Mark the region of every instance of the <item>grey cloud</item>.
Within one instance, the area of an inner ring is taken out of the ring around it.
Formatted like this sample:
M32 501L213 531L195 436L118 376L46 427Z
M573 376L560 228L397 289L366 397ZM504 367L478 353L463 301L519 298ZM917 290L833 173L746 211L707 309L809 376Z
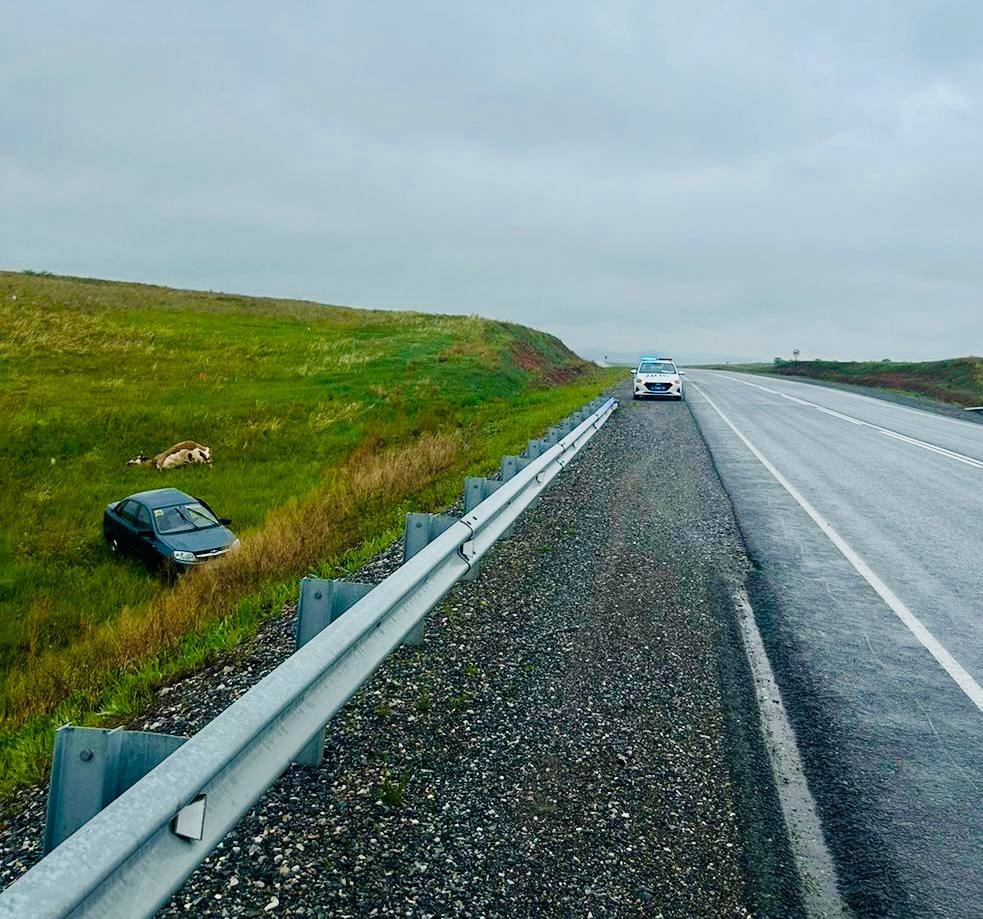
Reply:
M983 278L983 180L980 176L983 7L954 2L797 3L333 3L320 5L182 4L37 3L12 12L0 41L0 259L5 265L376 306L478 312L549 328L580 349L599 344L619 352L645 340L684 352L785 355L794 347L825 357L935 357L983 350L979 289Z

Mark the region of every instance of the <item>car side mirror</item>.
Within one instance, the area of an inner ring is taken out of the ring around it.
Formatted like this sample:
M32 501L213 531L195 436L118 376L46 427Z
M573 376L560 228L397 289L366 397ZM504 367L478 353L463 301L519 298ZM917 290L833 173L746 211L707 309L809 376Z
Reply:
M680 376L682 376L686 375L686 372L682 370L680 370L679 373Z
M223 517L218 518L219 523L223 526L229 526L232 524L232 520L229 518Z
M629 372L633 375L636 373L637 373L637 368L631 368Z

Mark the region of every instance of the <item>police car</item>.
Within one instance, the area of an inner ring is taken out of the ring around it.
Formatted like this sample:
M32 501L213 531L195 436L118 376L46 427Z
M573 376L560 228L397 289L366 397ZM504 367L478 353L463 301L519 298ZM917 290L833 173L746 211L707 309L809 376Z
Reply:
M671 358L666 357L642 356L634 373L633 399L645 398L668 398L679 400L684 398L682 375Z

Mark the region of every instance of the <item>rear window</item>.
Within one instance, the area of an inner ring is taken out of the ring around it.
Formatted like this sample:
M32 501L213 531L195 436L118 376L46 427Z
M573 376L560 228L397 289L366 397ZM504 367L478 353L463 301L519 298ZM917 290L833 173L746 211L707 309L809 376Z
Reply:
M650 373L673 374L677 372L673 363L669 362L644 362L639 365L637 373Z

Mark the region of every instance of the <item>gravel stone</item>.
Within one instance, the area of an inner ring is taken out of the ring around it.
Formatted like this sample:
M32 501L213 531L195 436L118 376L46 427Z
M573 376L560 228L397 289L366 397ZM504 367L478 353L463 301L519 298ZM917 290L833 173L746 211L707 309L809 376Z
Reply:
M400 648L328 726L323 766L290 768L161 912L162 916L420 917L591 916L737 917L752 915L755 899L743 813L748 782L735 792L728 695L721 679L720 656L734 654L716 597L742 584L749 565L726 498L685 404L633 402L621 386L622 407L482 564L479 580L458 585L430 615L423 649ZM129 727L191 735L292 652L294 609L288 608L233 656L161 691L153 709ZM37 859L43 822L43 790L25 792L0 837L0 879L8 883ZM400 565L403 551L397 542L352 577L377 583Z

